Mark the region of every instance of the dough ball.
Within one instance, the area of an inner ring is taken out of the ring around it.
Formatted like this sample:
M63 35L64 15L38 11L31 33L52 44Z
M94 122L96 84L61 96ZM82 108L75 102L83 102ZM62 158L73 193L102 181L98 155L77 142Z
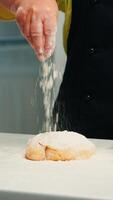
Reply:
M33 137L28 143L26 149L25 157L28 159L33 160L39 161L44 160L50 160L57 161L62 160L60 161L73 160L88 159L94 154L96 150L95 145L84 136L75 132L61 131L63 132L57 131L59 132L53 132L41 133Z

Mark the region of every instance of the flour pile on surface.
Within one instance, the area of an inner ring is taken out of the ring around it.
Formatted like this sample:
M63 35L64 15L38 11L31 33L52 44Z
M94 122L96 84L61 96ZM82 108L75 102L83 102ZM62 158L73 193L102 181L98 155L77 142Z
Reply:
M55 161L62 160L62 161L69 160L74 160L87 159L91 157L95 152L95 145L91 142L84 136L80 134L73 132L64 131L62 132L58 131L60 132L53 132L41 133L35 136L29 141L27 145L25 157L28 159L33 160L51 160Z

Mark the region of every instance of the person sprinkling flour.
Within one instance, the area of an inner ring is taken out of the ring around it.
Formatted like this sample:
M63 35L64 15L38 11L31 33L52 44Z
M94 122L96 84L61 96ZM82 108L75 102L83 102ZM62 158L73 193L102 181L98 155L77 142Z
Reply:
M65 129L83 134L87 137L98 138L109 138L113 139L113 93L112 95L113 87L113 1L109 0L105 1L93 0L88 0L84 1L80 0L31 0L32 1L24 0L0 0L0 19L16 19L22 33L31 45L40 61L45 61L51 56L54 50L57 26L58 9L65 12L64 39L64 45L67 55L67 62L62 82L54 108L54 117L55 121L58 116L58 121L57 130L63 131Z

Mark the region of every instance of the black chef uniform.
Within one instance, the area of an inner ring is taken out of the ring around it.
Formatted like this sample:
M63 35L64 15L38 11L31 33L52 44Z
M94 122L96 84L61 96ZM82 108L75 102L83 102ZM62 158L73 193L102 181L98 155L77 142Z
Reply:
M59 113L58 126L58 130L65 130L65 129L78 132L88 137L97 138L113 138L113 0L72 0L72 21L68 41L67 63L62 83L60 89L58 97L55 104L54 112Z

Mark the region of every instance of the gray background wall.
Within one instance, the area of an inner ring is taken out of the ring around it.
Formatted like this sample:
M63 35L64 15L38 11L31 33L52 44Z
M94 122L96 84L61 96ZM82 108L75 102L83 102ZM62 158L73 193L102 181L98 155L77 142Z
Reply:
M0 132L26 133L34 134L40 132L42 127L43 117L42 109L39 105L38 101L42 102L42 98L40 90L38 85L36 89L36 94L34 94L35 87L37 78L39 78L39 68L41 67L32 50L27 43L23 38L20 33L15 22L0 22ZM63 48L62 41L62 29L64 20L64 16L60 13L59 21L58 25L57 44L55 54L55 61L57 70L60 70L63 74L66 58ZM61 81L58 79L54 88L55 96L56 97L58 92ZM41 121L37 121L38 118Z

